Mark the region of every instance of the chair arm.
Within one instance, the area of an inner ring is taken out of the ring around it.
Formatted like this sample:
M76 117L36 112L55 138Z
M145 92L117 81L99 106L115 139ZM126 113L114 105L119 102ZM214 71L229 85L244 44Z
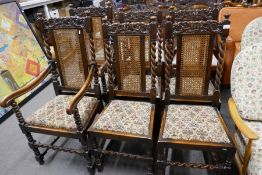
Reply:
M3 107L8 107L10 104L10 102L27 93L39 85L47 76L51 71L53 67L52 66L52 62L40 75L31 82L26 85L23 87L13 92L9 95L5 97L4 98L0 103L0 106Z
M104 62L98 69L98 76L102 77L107 67L108 63L109 62L105 61Z
M66 110L67 114L69 114L69 115L73 114L74 110L81 99L82 99L90 85L93 77L94 71L94 67L92 66L88 74L88 76L86 80L81 88L75 96L74 96Z
M246 125L242 119L239 114L235 103L232 97L231 97L228 102L229 110L232 118L236 126L242 134L246 137L251 140L255 140L259 139L259 136L254 132Z

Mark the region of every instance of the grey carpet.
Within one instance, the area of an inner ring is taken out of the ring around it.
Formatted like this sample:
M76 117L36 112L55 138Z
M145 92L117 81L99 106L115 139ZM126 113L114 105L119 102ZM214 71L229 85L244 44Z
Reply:
M81 157L77 155L54 151L50 150L45 157L45 164L41 166L35 161L33 153L29 147L28 147L26 138L21 132L14 115L13 115L0 125L0 167L0 174L3 175L73 175L84 175L89 174L86 168L86 161ZM105 165L103 173L95 173L98 175L139 175L146 174L148 165L142 161L136 161L110 157L105 159ZM52 85L50 85L29 102L21 108L25 117L30 115L35 110L55 96ZM172 168L168 167L166 171L166 175L170 174L183 175L204 175L209 174L203 170L199 170L179 168ZM222 105L221 112L228 126L232 129L233 125L228 113L227 102L230 95L229 89L224 89L222 92ZM146 148L137 143L138 144L126 145L121 147L121 143L113 143L109 146L115 149L123 148L124 151L140 152ZM191 151L183 154L186 160L193 162L203 162L203 156L201 152ZM58 144L68 147L81 147L77 140L67 139L59 140ZM36 139L42 142L51 140L50 136L34 135ZM173 156L170 151L169 157Z

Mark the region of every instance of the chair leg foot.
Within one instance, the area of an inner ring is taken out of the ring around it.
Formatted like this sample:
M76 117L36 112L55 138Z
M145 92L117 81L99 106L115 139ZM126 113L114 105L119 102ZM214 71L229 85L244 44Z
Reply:
M44 164L44 156L42 155L41 154L38 148L34 146L35 141L32 136L31 133L26 131L25 133L27 140L28 138L28 143L29 147L33 150L35 157L35 158L41 166L42 165Z
M44 164L44 159L42 155L38 156L35 156L35 158L41 166L42 165Z
M97 159L96 164L98 172L102 172L104 167L103 166L103 155L99 155Z
M93 166L87 166L88 171L90 175L95 175L95 167Z

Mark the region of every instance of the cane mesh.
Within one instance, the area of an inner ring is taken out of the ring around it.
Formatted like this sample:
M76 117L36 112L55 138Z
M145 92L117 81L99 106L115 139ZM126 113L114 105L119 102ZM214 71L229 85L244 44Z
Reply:
M150 58L151 54L149 53L151 53L150 48L150 37L151 36L147 35L145 37L145 57L146 65L149 66L150 66Z
M105 60L104 53L103 35L102 32L102 17L92 17L93 33L94 42L96 55L96 60Z
M121 90L135 92L141 92L142 90L142 79L146 77L142 77L142 61L140 55L141 50L140 43L140 37L138 36L118 36L118 53L119 57L118 58L120 78L120 84Z
M57 56L56 58L58 61L60 69L60 73L62 77L63 82L63 86L67 87L68 88L80 88L83 84L85 79L84 72L82 57L81 52L79 38L79 31L76 29L58 29L53 31L57 52Z
M210 36L208 35L183 35L182 38L181 55L180 70L179 75L180 73L179 79L180 83L179 88L179 95L184 96L191 95L195 96L199 96L204 95L205 86L206 75L207 70L208 66L208 58L209 44Z

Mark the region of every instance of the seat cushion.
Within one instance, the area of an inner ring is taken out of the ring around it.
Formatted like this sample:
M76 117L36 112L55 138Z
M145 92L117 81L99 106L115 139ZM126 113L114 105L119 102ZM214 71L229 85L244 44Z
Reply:
M75 121L73 115L69 115L66 113L66 109L71 101L73 96L71 95L59 95L47 103L35 112L28 118L27 117L27 122L31 125L37 126L44 127L59 129L72 130L76 130L76 126ZM82 124L85 124L89 117L96 104L97 100L95 97L88 97L86 96L82 98L77 106L78 108Z
M247 126L248 126L255 132L260 136L259 140L257 140L253 141L252 146L251 156L250 159L247 170L247 174L252 175L258 175L262 174L262 122L249 121L245 120L244 121ZM245 152L246 146L249 140L239 133L236 133L235 138L237 147L240 152L241 156L243 157Z
M241 48L244 49L247 47L252 45L258 43L262 42L262 17L258 17L259 18L256 18L247 25L242 35L242 39ZM262 14L260 15L262 16Z
M169 105L166 118L163 135L163 139L168 139L188 141L199 141L203 142L222 143L231 143L225 131L219 118L220 117L216 109L210 106L190 105Z
M176 78L171 78L170 81L170 92L171 94L175 94L176 82ZM210 81L208 89L208 94L209 96L213 95L213 94L215 90L215 89L211 81Z
M261 87L262 81L262 43L258 43L258 44L250 46L240 51L236 58L234 60L231 73L231 93L241 117L247 120L253 120L262 121L262 85Z
M129 101L121 100L114 100L109 103L109 104L99 117L97 118L91 127L91 129L106 131L110 131L117 132L132 134L144 135L145 136L149 135L150 117L151 109L152 105L148 102Z

